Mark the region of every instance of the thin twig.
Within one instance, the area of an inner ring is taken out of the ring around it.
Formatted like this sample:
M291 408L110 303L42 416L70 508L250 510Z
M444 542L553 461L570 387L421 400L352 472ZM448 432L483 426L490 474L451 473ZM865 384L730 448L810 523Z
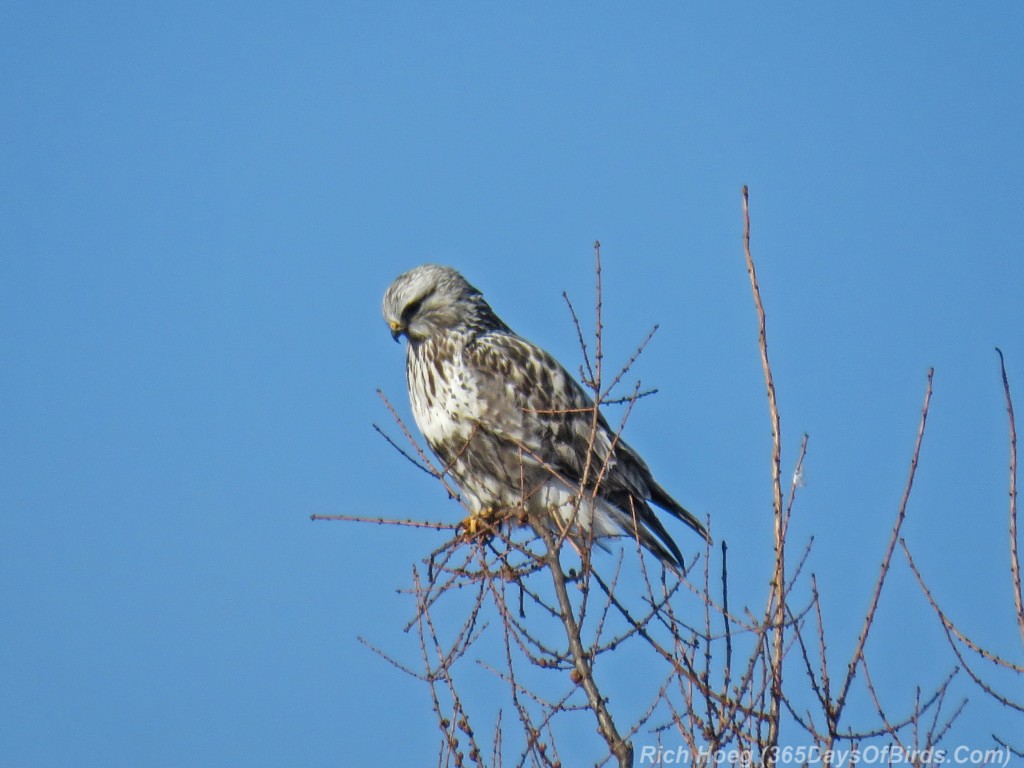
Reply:
M958 639L965 646L982 658L998 666L1014 672L1020 675L1024 675L1024 666L1018 665L1008 661L980 646L959 630L955 624L940 607L925 582L911 554L905 540L901 537L900 544L906 557L908 564L928 602L942 623L945 629Z
M407 519L395 519L337 514L339 515L329 515L311 514L310 521L344 521L385 525L401 526L439 530L457 530L458 524L445 523Z
M722 563L721 570L723 617L725 640L725 652L726 656L723 674L723 690L728 691L731 681L732 655L733 651L732 644L731 622L729 617L728 594L728 571L727 542L723 539L721 543Z
M772 474L775 553L769 612L766 623L774 623L771 664L771 686L769 731L767 738L767 766L775 765L774 748L778 744L783 680L783 651L785 643L786 606L785 587L785 539L786 529L781 480L781 429L775 387L768 352L765 311L760 292L750 245L751 229L750 224L748 187L744 185L742 191L743 225L743 248L759 325L759 345L768 401L773 440L772 455Z
M569 297L567 292L563 291L562 295L568 307L577 334L578 342L584 361L586 372L584 373L583 368L580 369L581 377L585 384L591 385L595 378L593 369L590 360L588 349L582 328L574 307Z
M1024 597L1022 597L1022 586L1017 535L1017 489L1016 485L1017 469L1017 442L1013 404L1003 354L997 346L996 350L999 357L1002 383L1005 397L1008 418L1010 455L1009 468L1009 532L1011 577L1018 623L1022 641L1024 644Z
M659 326L655 324L614 378L599 398L599 402L603 405L612 402L624 402L630 398L620 398L616 401L610 401L606 399L619 383L624 375L632 368L651 340L657 331ZM634 399L639 397L641 395L636 395Z
M574 663L575 681L583 688L589 704L597 719L599 729L611 753L615 755L620 768L631 768L633 764L633 745L621 736L607 707L606 700L600 691L593 675L592 663L583 646L580 627L576 621L574 609L566 587L566 581L559 555L559 548L554 538L546 528L540 526L537 531L547 547L548 568L560 610L560 615Z
M921 417L907 481L887 548L883 558L871 601L852 657L847 668L847 674L835 705L837 722L843 709L859 663L863 657L865 645L874 620L875 615L890 566L893 553L899 539L899 535L904 521L923 442L932 392L934 369L929 368L927 375L927 383Z
M432 466L425 465L412 456L394 441L377 423L371 425L377 433L406 459L416 467L432 477L437 478L439 475L438 471Z

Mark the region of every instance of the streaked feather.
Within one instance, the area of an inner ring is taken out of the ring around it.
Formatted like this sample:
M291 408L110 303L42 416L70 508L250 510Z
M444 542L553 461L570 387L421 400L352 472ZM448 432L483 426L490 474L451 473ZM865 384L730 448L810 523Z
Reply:
M682 567L682 553L649 504L653 502L706 538L704 526L656 482L644 460L612 430L600 412L594 421L593 401L580 384L548 353L514 333L492 310L480 293L452 268L426 264L398 277L384 295L383 314L394 334L407 336L407 381L414 418L428 444L458 485L471 510L523 508L535 515L556 515L575 529L599 536L633 536L671 567Z

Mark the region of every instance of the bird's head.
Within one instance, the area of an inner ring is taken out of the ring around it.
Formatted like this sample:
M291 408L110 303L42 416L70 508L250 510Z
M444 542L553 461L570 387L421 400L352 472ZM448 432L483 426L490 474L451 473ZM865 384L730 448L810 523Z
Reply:
M409 271L397 277L384 294L382 312L396 342L403 334L412 342L421 341L429 337L441 334L461 325L469 324L486 304L480 292L466 281L459 272L450 267L427 264Z

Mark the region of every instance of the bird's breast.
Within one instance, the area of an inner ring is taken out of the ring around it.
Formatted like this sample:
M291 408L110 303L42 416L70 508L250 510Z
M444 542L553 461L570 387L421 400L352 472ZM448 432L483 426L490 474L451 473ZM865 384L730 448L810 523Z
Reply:
M469 439L473 422L472 406L476 399L471 378L454 344L429 340L410 348L407 360L407 380L412 412L418 427L428 442L433 446Z

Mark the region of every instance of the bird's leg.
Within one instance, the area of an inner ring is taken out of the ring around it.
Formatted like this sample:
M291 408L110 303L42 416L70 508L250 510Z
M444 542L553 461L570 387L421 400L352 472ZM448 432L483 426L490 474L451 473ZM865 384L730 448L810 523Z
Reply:
M461 526L465 533L466 538L489 537L493 535L496 524L500 522L502 518L499 510L493 507L486 507L476 512L471 514L461 522Z

